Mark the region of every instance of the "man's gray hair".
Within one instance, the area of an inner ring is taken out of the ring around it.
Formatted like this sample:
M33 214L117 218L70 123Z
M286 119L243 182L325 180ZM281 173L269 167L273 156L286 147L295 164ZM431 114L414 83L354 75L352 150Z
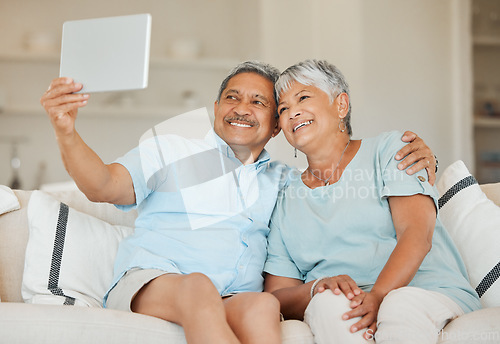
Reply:
M349 97L349 107L347 115L344 119L347 131L350 137L352 135L351 120L351 101L348 84L340 70L335 66L323 60L305 60L294 65L286 69L275 83L275 90L278 100L281 93L289 90L293 82L297 82L304 85L313 86L318 88L325 92L329 97L331 104L339 94L346 93Z
M278 69L268 64L257 61L247 61L239 64L234 68L233 68L229 74L222 82L220 86L217 98L217 102L219 102L223 92L226 88L229 81L231 79L235 76L241 73L255 73L271 81L274 85L278 78L280 74ZM274 101L277 106L277 96L273 91Z

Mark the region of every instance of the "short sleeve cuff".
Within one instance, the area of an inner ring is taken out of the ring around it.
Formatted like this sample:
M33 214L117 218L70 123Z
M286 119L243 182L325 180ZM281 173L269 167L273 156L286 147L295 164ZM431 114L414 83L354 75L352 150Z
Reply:
M132 179L134 190L136 201L136 203L128 205L115 205L115 207L123 211L129 211L136 208L138 204L140 204L145 198L147 196L136 187L145 183L140 181L143 177L141 172L136 172L136 169L131 166L123 157L118 159L113 162L121 165L125 167L129 173Z
M393 196L410 196L414 195L419 194L430 196L433 200L437 210L438 208L438 199L439 197L437 191L428 181L427 172L424 170L418 172L411 176L405 176L404 180L402 180L387 182L384 186L381 193L381 199L387 198ZM414 181L411 180L413 177Z
M264 267L264 272L277 276L292 278L301 280L305 279L303 275L300 271L291 257L283 240L281 231L279 229L276 223L279 223L279 219L281 215L281 212L275 209L270 222L270 232L268 236L268 243L267 258Z
M264 268L264 272L273 275L283 277L293 278L295 279L304 280L304 276L298 271L294 263L287 260L281 259L274 259L269 257L265 264Z

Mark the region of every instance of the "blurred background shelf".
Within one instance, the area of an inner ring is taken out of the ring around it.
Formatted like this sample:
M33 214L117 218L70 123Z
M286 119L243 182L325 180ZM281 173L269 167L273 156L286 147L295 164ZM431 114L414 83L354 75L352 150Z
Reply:
M80 109L79 113L79 117L99 117L104 118L108 117L113 118L157 118L158 120L170 118L184 113L194 109L180 106L176 107L171 106L161 107L114 107L110 106L106 107L98 106L100 107L84 108ZM0 114L0 118L7 116L45 116L46 114L42 106L34 107L36 106L18 106L4 109Z
M220 69L227 70L232 68L239 62L237 59L225 58L215 58L205 57L186 59L165 57L155 56L151 56L150 61L150 67L179 68L194 68L198 69L202 68L207 69ZM0 62L7 63L47 63L60 64L60 55L57 53L41 53L26 51L21 51L17 52L8 52L0 53Z
M500 39L499 37L491 36L476 36L478 37L474 37L473 42L475 46L482 47L496 47L500 48Z
M480 183L500 182L500 117L497 117L500 113L500 0L472 0L471 4L472 16L471 20L473 67L473 98L475 115L473 119L474 150L476 166L475 175Z
M500 117L496 118L491 118L478 117L474 118L474 126L477 128L500 128ZM500 145L499 148L500 150Z

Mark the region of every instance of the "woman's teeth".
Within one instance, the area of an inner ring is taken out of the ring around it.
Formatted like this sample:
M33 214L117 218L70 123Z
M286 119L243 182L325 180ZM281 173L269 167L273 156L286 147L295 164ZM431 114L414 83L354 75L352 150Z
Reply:
M307 121L305 122L299 123L298 125L293 128L293 132L294 132L300 128L304 126L308 125L312 123L312 121Z

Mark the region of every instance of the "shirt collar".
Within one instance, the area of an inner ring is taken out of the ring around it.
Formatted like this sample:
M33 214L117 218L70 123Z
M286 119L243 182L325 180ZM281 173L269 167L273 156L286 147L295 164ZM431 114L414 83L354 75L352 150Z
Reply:
M231 147L221 138L217 135L212 128L205 137L205 141L211 146L219 150L223 154L228 157L237 159ZM267 164L270 160L270 155L264 148L258 158L254 163L248 166L256 165L255 166L256 169L260 168L263 164Z

